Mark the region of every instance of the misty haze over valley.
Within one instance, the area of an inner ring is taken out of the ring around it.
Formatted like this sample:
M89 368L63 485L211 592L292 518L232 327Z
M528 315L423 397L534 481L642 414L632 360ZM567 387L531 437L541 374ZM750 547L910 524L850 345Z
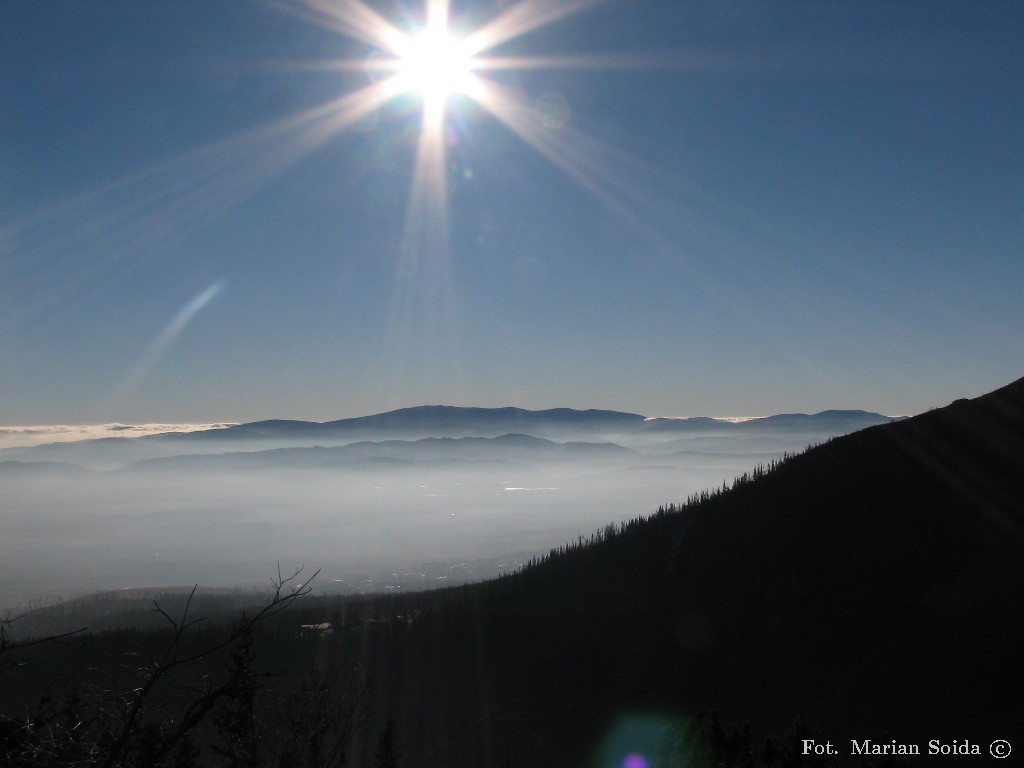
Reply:
M682 502L692 494L718 486L761 464L829 438L890 419L861 411L831 411L813 415L784 415L735 423L714 419L646 419L639 415L605 411L490 409L423 407L328 423L269 421L194 432L56 443L0 450L0 514L4 530L0 542L0 607L99 590L198 583L209 586L264 586L279 564L323 569L320 589L350 591L421 588L476 580L515 570L529 558L615 522L653 513L660 504Z

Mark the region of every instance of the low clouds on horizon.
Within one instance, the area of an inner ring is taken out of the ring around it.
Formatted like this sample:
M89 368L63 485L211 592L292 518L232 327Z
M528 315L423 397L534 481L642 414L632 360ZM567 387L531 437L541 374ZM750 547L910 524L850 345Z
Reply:
M46 443L63 442L113 437L139 437L147 435L171 432L189 432L233 426L233 423L179 424L141 424L129 425L118 423L89 425L52 425L0 426L0 448L29 447Z

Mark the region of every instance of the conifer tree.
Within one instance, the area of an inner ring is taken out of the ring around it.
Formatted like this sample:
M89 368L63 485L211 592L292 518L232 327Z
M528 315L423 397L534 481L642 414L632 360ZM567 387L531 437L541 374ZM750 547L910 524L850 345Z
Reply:
M220 702L212 717L222 743L212 746L213 750L223 758L223 764L228 768L255 768L259 765L260 737L256 714L256 692L262 687L256 671L251 626L245 625L237 647L232 653L228 667L228 681L225 692L227 697Z
M395 735L395 725L394 720L389 720L385 728L378 741L374 757L374 768L397 768L399 759L401 756L397 749Z

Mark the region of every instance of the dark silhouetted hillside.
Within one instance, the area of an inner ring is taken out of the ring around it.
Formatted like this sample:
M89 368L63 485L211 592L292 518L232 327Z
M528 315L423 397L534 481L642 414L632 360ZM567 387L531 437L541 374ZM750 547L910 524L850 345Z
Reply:
M518 741L523 759L546 765L578 764L620 717L655 712L689 715L715 708L728 720L751 720L757 729L779 733L801 709L822 725L825 737L848 745L850 739L972 739L979 743L1022 735L1020 648L1024 647L1024 379L987 396L839 438L652 519L606 529L595 542L571 545L512 577L443 595L406 634L399 699L409 752L440 750L440 761L472 759L447 722L478 729L479 749L488 738Z

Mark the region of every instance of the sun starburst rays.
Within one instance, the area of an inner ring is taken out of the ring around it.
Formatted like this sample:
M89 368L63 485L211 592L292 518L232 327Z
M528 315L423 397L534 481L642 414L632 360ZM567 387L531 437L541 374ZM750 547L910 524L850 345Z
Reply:
M397 255L390 347L397 365L406 365L402 350L421 349L423 358L435 358L439 383L454 366L454 297L448 227L452 142L479 141L486 133L456 137L464 104L475 105L592 193L608 186L608 176L597 166L599 155L578 150L580 134L561 121L538 120L537 105L517 89L501 84L507 72L568 68L593 69L596 59L556 55L541 57L497 55L492 49L596 4L599 0L522 0L480 27L460 35L451 20L448 0L425 0L421 22L389 20L361 0L277 0L276 8L364 46L368 55L277 63L282 71L336 72L350 83L359 76L368 80L324 102L235 136L212 143L67 202L58 210L29 221L5 225L0 237L32 245L37 253L76 252L80 257L51 264L42 259L32 274L63 286L51 292L55 302L90 279L100 279L139 255L176 243L251 197L255 192L345 131L391 118L384 108L391 102L417 103L417 137ZM83 222L57 238L48 225L57 215ZM1 297L17 285L0 288ZM404 120L409 111L397 110Z
M361 68L383 84L382 89L393 96L413 94L424 102L424 129L442 119L451 98L457 95L467 96L486 108L497 100L494 82L481 73L489 71L577 68L593 70L609 63L608 57L581 56L482 56L502 44L605 1L601 0L521 0L484 25L463 35L454 33L449 17L449 0L425 0L425 19L407 32L367 6L362 0L294 0L283 7L326 28L370 46L374 53L360 61L347 60L332 62L324 66L344 71ZM502 114L491 113L504 121Z
M461 36L454 31L448 0L426 0L422 22L404 28L359 0L277 0L278 9L362 44L374 53L369 56L280 64L282 69L337 71L349 79L365 73L370 81L324 103L201 148L88 193L35 220L8 224L1 234L55 253L65 246L83 255L81 268L105 274L157 241L176 241L241 203L262 187L339 134L358 125L396 99L420 100L419 135L406 208L400 267L405 273L432 258L447 261L448 172L449 131L445 122L458 107L456 97L475 104L592 192L607 184L606 175L576 146L579 137L569 127L538 124L535 107L521 94L490 77L489 73L565 68L592 69L600 63L593 57L488 55L490 49L590 7L602 0L522 0L480 27ZM84 222L59 238L51 234L49 224L58 215L79 218ZM64 261L53 266L70 292L74 290L73 269ZM36 272L48 270L44 262Z
M438 381L458 376L453 342L453 296L448 225L450 160L448 156L455 129L450 117L462 111L457 98L474 103L591 193L607 199L623 192L608 170L600 168L601 153L579 148L596 146L568 127L568 105L553 120L522 94L487 75L552 69L594 69L602 66L600 57L551 54L547 56L509 56L495 48L598 4L605 0L520 0L493 19L461 35L451 25L449 0L424 0L422 20L404 29L358 0L285 0L290 10L330 30L367 45L373 51L360 61L335 61L328 66L344 72L361 67L375 83L359 97L358 104L381 104L392 99L417 99L420 105L417 143L401 239L387 347L391 370L382 371L384 378L395 383L410 373L410 350L416 350L439 371ZM607 60L613 69L622 63Z
M472 56L494 48L500 44L519 37L605 1L604 0L521 0L491 22L465 36L466 47Z

